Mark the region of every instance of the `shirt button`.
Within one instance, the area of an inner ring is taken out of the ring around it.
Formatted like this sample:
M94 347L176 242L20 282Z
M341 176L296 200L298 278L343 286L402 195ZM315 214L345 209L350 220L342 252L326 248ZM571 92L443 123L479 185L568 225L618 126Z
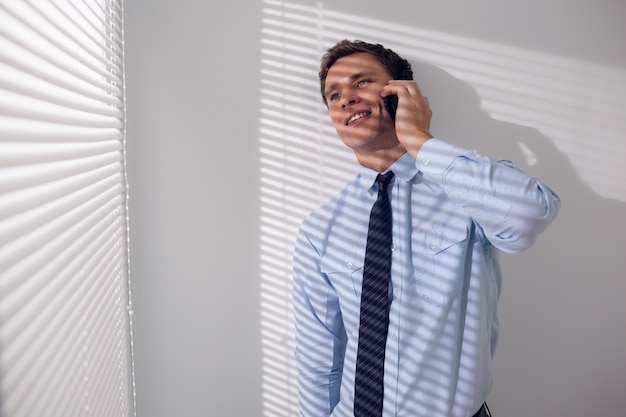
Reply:
M394 334L391 334L390 336L391 340L395 341L397 338L398 337Z
M423 165L427 166L429 163L430 162L428 158L424 158L422 162L423 164Z
M392 243L391 248L392 251L396 250L397 247L394 243L393 245Z
M347 264L345 265L347 269L351 269L353 268L353 264L351 262L347 262L349 263L345 263Z
M438 245L435 243L431 243L430 246L431 249L434 250L438 248Z

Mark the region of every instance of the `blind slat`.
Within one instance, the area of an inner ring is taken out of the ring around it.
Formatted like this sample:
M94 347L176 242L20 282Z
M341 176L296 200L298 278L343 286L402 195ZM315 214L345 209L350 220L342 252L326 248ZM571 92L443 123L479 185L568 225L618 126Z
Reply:
M114 105L119 104L121 97L121 90L118 84L111 83L98 79L92 80L95 82L90 82L81 77L79 73L72 73L71 69L61 68L31 52L17 47L14 43L3 37L0 28L0 62L15 69L59 87L99 101L103 103Z
M62 249L76 239L80 239L83 225L90 213L100 209L100 205L104 205L105 209L109 210L111 206L120 206L123 200L119 193L122 187L117 183L109 190L109 194L117 194L112 198L107 193L100 194L64 215L56 217L39 228L33 230L16 240L11 249L0 257L0 265L11 265L0 273L0 280L4 281L0 288L6 296L11 296L11 292L38 270L44 267L53 259L62 253ZM5 305L13 305L8 297ZM69 237L68 232L73 232Z
M40 142L8 141L0 142L0 167L16 166L58 161L71 160L81 158L86 158L94 156L123 150L123 143L119 140L104 140L96 142ZM3 183L0 182L0 190L10 190L14 189L10 180ZM0 181L2 180L2 175L0 175Z
M40 78L50 80L68 89L78 91L84 91L91 95L102 96L104 92L120 96L121 81L113 73L104 69L97 74L90 72L45 43L37 44L35 39L26 42L19 34L28 30L19 26L11 28L0 26L0 61L9 64L26 72L35 74ZM0 8L0 20L3 18Z
M29 323L28 331L15 335L16 342L12 348L3 355L3 361L8 361L12 366L5 366L6 370L5 378L19 391L22 387L34 389L47 378L54 378L49 369L65 369L65 356L60 352L75 353L76 347L84 348L87 344L85 336L91 327L98 329L103 338L97 342L107 345L106 338L115 334L104 324L118 321L118 316L107 315L101 308L92 309L93 297L86 296L91 288L96 288L98 295L111 303L111 287L115 286L119 287L119 280L109 278L119 275L121 254L119 248L121 236L110 226L115 223L115 219L101 222L101 227L94 227L90 233L97 236L87 248L77 253L67 253L66 259L73 259L65 270L53 275L56 277L48 283L48 288L41 288L31 294L34 300L45 299L47 301L36 303L45 306L41 313L21 311L7 323L7 335L11 327L19 331L23 323ZM83 277L79 272L95 259L99 260L99 268L93 269L88 277ZM89 315L96 317L103 322L97 327L90 325ZM67 340L80 340L76 346L63 347ZM39 355L40 348L37 342L44 343L49 348ZM31 369L38 369L39 365L46 370L35 374ZM91 260L86 264L80 263L81 258ZM95 350L91 356L98 360L99 356ZM68 323L79 323L81 326L68 326ZM73 334L80 328L81 335ZM79 251L81 245L76 245Z
M4 293L5 301L0 307L6 326L5 332L12 332L11 318L18 313L31 308L38 311L36 307L29 306L28 301L49 284L51 279L50 271L58 274L74 257L79 255L86 240L91 226L109 213L119 214L119 197L114 197L104 194L93 199L68 215L59 218L34 231L24 239L24 243L17 252L15 257L19 260L0 275L0 279L4 281L0 289ZM84 216L76 225L68 222L72 215L76 216L78 212L91 210L91 214ZM42 236L50 241L45 243L40 243ZM118 191L112 188L111 193Z
M95 156L76 161L67 161L65 165L61 162L55 162L33 166L33 174L25 173L23 169L15 168L0 169L0 175L14 173L23 187L13 192L6 192L3 205L0 209L0 215L6 219L0 222L0 245L13 238L16 234L23 233L28 229L23 223L41 224L51 217L71 209L97 193L99 188L93 188L94 185L105 181L109 184L119 182L121 177L115 176L124 168L119 161L123 156L118 153ZM47 179L41 170L45 168L50 168L51 179Z
M113 128L93 128L78 126L63 125L47 122L24 119L0 115L0 138L5 138L12 142L17 140L24 141L75 141L78 143L83 142L116 139L121 140L123 136L121 129Z
M11 28L15 30L27 31L31 34L27 40L17 36L13 38L27 49L47 57L49 61L60 63L73 63L74 71L79 70L87 77L101 76L107 78L112 75L107 73L107 67L116 66L115 63L104 59L102 52L106 49L107 44L105 40L106 32L101 28L99 32L100 39L95 41L100 45L91 45L84 41L86 35L76 24L76 16L66 21L64 14L55 13L55 8L44 2L38 2L34 5L30 5L26 2L17 2L8 12L13 19ZM118 83L122 80L116 79Z
M0 62L0 89L9 91L15 94L35 99L55 105L66 107L80 111L87 112L120 118L122 116L120 108L122 104L120 99L110 95L102 96L108 101L104 102L100 99L95 99L84 94L80 94L73 90L69 90L31 73L22 71L6 63Z
M57 0L49 2L23 0L0 2L0 415L15 417L62 417L80 415L135 417L132 348L128 239L128 190L125 168L125 118L123 56L123 0Z
M108 115L102 115L85 112L81 110L64 107L9 91L4 91L0 90L0 113L6 116L16 116L28 119L34 121L38 120L70 125L97 128L121 128L123 122L117 118L115 113L120 113L118 109L111 107Z

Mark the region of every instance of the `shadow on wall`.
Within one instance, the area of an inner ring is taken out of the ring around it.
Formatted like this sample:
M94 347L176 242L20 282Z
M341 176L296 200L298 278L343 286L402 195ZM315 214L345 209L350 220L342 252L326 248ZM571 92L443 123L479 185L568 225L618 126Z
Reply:
M502 327L502 338L496 357L495 401L492 407L497 416L499 404L506 404L506 415L513 416L549 414L553 417L599 415L609 417L622 414L626 404L622 391L626 383L626 335L623 274L626 227L626 203L601 197L583 182L570 160L555 147L553 142L535 129L494 119L481 108L480 98L471 86L455 78L441 68L425 63L413 62L415 78L424 94L429 97L433 113L432 133L438 137L466 148L476 149L484 155L511 160L520 168L529 174L540 178L558 193L562 201L562 209L558 218L528 252L503 257L503 292L500 304ZM588 138L589 146L593 146L593 138Z

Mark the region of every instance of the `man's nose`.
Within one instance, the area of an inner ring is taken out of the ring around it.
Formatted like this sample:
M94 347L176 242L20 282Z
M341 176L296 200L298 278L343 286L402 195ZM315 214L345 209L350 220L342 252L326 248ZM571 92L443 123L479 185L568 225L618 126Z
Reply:
M353 94L346 94L344 93L341 98L341 105L342 109L346 108L349 105L355 104L358 100L358 96L357 96Z

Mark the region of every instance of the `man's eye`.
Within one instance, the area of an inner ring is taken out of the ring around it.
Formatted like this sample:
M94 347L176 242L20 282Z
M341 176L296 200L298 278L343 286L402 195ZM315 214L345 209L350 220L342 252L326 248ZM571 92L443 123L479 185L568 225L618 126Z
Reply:
M335 100L339 98L340 96L340 94L338 93L334 93L330 95L330 100Z
M357 87L361 87L368 83L368 80L361 80L357 82Z

